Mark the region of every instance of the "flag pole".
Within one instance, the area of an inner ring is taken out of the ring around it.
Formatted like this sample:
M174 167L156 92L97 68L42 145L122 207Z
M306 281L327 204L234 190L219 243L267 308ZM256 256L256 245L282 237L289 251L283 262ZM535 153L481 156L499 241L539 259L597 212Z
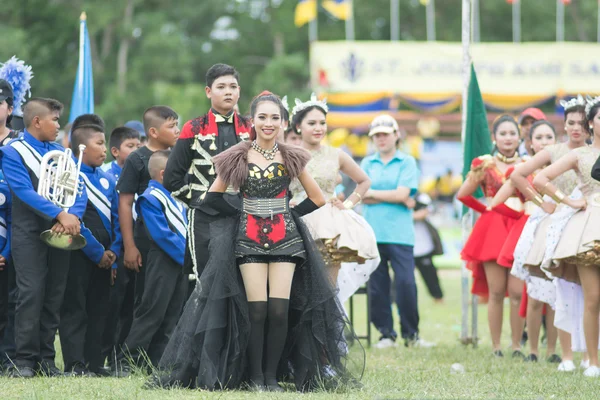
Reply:
M318 18L318 14L317 17L310 21L309 24L309 42L312 43L318 40L318 24L317 22Z
M480 43L480 9L479 5L480 1L478 0L473 0L472 11L472 16L471 20L472 22L472 42L476 43Z
M513 43L517 43L521 42L521 7L520 0L515 0L512 4L512 13L513 35Z
M78 75L78 89L80 98L83 98L83 92L82 94L83 89L84 71L84 59L85 55L84 51L85 35L85 22L87 19L87 15L84 10L80 15L80 24L79 47L79 52Z
M471 59L470 52L471 30L471 0L462 0L462 48L463 52L462 69L463 80L462 97L462 108L461 112L462 116L461 125L461 140L464 146L466 135L467 107L468 103L468 90L470 78L470 71ZM464 261L462 262L461 269L461 291L462 297L461 306L461 342L464 344L470 344L468 327L469 313L469 272ZM468 235L468 231L465 227L465 220L472 217L472 213L468 212L463 218L462 234L464 243ZM473 303L473 314L476 318L476 303ZM473 330L476 331L476 326L474 322Z
M354 21L353 2L353 0L346 0L348 1L349 13L346 19L345 24L345 30L346 40L349 41L354 41L355 37Z
M435 0L429 0L426 5L426 16L427 38L428 41L436 41L435 13Z
M557 0L556 27L556 42L564 42L564 25L565 23L564 4L562 0Z
M390 17L391 41L398 41L400 38L400 15L399 0L390 0Z

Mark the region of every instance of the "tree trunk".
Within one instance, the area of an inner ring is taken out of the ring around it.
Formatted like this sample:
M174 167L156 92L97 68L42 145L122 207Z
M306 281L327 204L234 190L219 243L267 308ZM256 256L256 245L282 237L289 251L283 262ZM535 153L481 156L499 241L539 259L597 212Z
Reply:
M134 7L134 0L127 0L123 21L123 37L121 38L118 52L117 65L117 94L124 96L127 92L127 69L128 53L132 35L131 34L131 29Z

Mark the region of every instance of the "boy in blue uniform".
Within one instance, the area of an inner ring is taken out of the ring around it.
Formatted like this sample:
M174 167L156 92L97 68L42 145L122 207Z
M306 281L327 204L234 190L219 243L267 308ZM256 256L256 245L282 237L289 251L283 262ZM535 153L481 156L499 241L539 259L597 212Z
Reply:
M118 180L125 164L125 162L129 155L140 147L140 134L137 130L123 126L115 128L111 133L109 141L110 152L114 159L112 162L103 164L101 168L102 170L111 174Z
M61 310L59 331L65 368L65 372L72 376L91 375L97 373L104 364L102 353L102 337L109 312L109 298L112 269L116 273L116 260L121 251L122 244L118 216L118 195L116 191L116 180L109 174L100 169L106 157L106 149L104 131L104 123L101 118L93 114L87 114L78 117L73 124L71 138L71 146L75 156L82 158L81 175L86 186L88 201L81 231L87 242L85 247L72 253L64 300ZM78 154L80 143L86 146L83 154Z
M145 351L153 365L157 365L167 344L168 340L178 321L187 292L187 276L182 274L187 230L187 220L184 207L174 199L162 185L164 171L170 151L156 151L150 158L148 167L152 179L144 193L139 197L136 206L139 215L143 218L150 242L145 280L145 288L141 303L137 310L130 332L118 357L121 370L116 371L118 376L127 376L131 371L126 357L130 356L134 363L141 362Z
M128 334L133 320L134 294L136 279L136 272L130 269L125 268L122 256L117 259L117 274L114 284L110 290L109 308L110 312L106 323L103 338L103 356L108 359L109 363L115 363L116 351L123 343ZM122 126L114 129L111 133L109 141L110 151L114 159L112 162L103 164L102 169L113 176L118 181L126 160L130 154L140 147L140 132L130 127ZM132 209L133 220L137 219L136 209ZM102 369L103 373L109 372Z
M64 295L69 268L70 252L49 247L40 240L40 234L47 229L70 235L79 234L82 217L87 203L86 189L76 196L75 204L68 210L64 210L37 193L42 157L52 150L65 151L62 147L55 143L60 125L58 121L63 108L61 103L53 99L33 98L24 107L24 123L26 128L22 137L15 139L0 149L2 168L12 193L12 212L11 245L18 292L15 320L16 355L10 372L12 376L34 377L36 370L51 376L61 375L54 362L55 356L54 340L59 323L59 314Z

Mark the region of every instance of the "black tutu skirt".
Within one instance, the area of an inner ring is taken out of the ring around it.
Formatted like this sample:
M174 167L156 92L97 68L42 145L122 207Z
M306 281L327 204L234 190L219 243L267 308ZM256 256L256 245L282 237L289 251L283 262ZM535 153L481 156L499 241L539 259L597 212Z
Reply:
M151 383L163 387L183 387L213 390L242 388L247 380L247 350L250 327L247 301L244 286L234 253L235 241L239 227L239 217L226 217L210 224L210 235L209 260L191 296L163 354L157 370L153 375ZM364 371L365 353L361 345L353 346L351 352L347 344L350 339L355 343L353 331L336 297L336 290L330 285L323 260L304 224L298 218L294 218L305 245L306 259L297 265L292 284L289 307L287 340L278 369L279 381L291 380L299 391L318 389L336 389L345 385L354 386Z

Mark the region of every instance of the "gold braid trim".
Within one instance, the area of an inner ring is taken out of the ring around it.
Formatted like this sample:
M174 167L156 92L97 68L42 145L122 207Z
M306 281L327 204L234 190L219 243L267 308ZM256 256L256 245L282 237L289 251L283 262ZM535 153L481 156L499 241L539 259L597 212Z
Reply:
M476 158L482 161L476 166L472 166L470 171L467 175L467 179L471 179L479 183L483 178L487 169L496 163L495 162L493 156L489 155L484 155Z

